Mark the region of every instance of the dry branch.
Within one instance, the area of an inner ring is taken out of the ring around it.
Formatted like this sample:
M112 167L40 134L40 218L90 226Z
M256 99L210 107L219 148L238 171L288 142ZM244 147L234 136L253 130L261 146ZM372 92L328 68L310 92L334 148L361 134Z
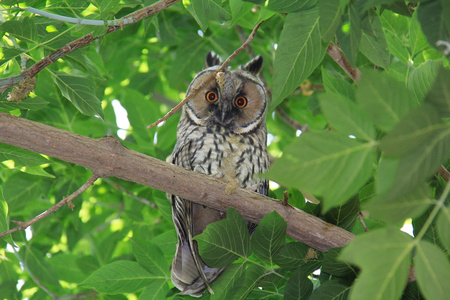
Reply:
M289 236L314 248L321 251L326 251L334 247L342 247L349 243L355 236L351 233L341 228L328 223L314 216L308 214L289 205L285 206L278 200L267 197L245 189L238 189L230 195L225 193L226 184L209 176L190 171L126 148L117 140L113 137L106 137L99 139L94 139L86 137L36 122L20 118L0 112L0 142L15 146L86 167L99 177L108 177L112 176L152 187L216 209L225 211L229 206L233 207L249 220L257 222L265 215L275 210L288 222L287 232Z

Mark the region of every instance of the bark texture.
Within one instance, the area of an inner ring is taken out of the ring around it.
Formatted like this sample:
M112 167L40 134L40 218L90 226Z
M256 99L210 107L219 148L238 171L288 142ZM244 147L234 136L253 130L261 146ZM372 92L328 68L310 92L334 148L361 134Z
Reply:
M265 215L275 210L287 221L287 235L320 251L325 252L331 248L346 246L355 236L347 231L306 213L289 205L283 205L282 201L274 199L243 189L238 188L231 194L225 194L226 184L220 181L205 175L190 171L129 149L125 147L114 137L105 137L98 139L93 139L40 123L20 118L0 112L0 142L36 152L89 168L97 177L115 177L145 185L217 209L226 211L228 207L232 206L246 218L256 223Z

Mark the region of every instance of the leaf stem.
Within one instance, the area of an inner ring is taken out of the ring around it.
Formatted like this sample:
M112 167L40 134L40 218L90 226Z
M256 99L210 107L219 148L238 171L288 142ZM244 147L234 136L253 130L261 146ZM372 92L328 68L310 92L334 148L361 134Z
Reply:
M429 227L441 208L444 206L444 202L450 192L450 183L447 183L447 184L441 196L434 207L423 226L418 234L415 239L415 244L416 246L425 234Z

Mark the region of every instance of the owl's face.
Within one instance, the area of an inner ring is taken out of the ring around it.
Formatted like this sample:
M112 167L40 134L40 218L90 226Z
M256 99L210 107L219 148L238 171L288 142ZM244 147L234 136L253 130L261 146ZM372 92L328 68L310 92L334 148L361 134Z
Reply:
M257 76L261 69L263 61L261 56L258 56L245 65L241 69L235 70L227 69L219 73L194 95L184 107L185 113L190 120L200 126L211 127L216 125L223 127L232 132L238 134L243 134L251 132L264 122L267 109L267 101L265 89L263 84ZM191 83L187 91L187 94L200 86L218 69L221 62L217 55L212 52L209 52L206 59L206 68L198 74Z

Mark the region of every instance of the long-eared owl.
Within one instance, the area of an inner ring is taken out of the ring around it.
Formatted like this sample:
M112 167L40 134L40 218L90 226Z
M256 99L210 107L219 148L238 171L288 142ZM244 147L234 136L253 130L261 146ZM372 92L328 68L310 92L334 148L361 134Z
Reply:
M172 163L222 180L230 186L247 188L268 195L268 181L253 175L265 172L269 166L269 159L266 148L267 134L265 119L268 108L268 101L264 85L258 76L263 64L262 56L258 56L236 70L228 68L218 73L184 105L177 131L177 141L173 152L167 160ZM224 213L180 198L176 196L170 195L173 219L178 237L178 243L171 270L172 283L185 294L199 297L226 268L210 268L200 259L196 242L191 238L203 231L209 223L224 219ZM200 86L219 68L222 63L219 57L213 52L208 52L206 59L206 68L196 75L187 90L187 95ZM249 222L248 227L251 234L256 225Z

